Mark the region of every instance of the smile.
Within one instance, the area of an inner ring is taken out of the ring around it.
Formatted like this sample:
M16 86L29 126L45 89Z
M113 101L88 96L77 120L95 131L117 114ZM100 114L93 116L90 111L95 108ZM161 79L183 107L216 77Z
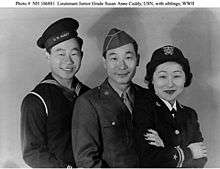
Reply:
M164 90L164 92L170 95L171 95L177 90Z
M75 68L61 68L62 70L67 71L71 71Z
M124 77L128 75L130 73L125 73L121 74L116 74L117 76Z

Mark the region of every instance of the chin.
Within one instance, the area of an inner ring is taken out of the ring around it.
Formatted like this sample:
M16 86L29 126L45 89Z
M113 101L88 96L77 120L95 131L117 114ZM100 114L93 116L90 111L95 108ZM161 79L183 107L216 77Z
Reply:
M72 75L68 75L62 76L62 78L68 80L73 78L74 74L70 74Z
M130 81L127 79L117 79L117 83L124 85L122 84L128 84Z

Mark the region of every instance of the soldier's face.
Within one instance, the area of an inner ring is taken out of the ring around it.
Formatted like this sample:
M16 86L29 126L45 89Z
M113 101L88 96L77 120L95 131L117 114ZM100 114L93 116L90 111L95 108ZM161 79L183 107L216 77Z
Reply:
M171 103L171 104L174 103L175 100L178 95L182 92L184 88L185 78L185 74L183 70L181 65L175 62L165 62L165 63L158 65L153 75L153 80L152 82L154 86L155 93L161 98Z
M51 52L48 57L52 74L56 77L60 79L60 80L65 79L67 80L72 78L78 71L81 65L82 53L79 45L76 39L72 38L72 39L67 40L60 43L52 47Z
M125 45L114 49L108 50L106 54L106 58L103 58L104 62L104 66L106 69L108 76L109 81L110 81L116 85L124 85L129 84L134 76L136 71L136 67L138 63L138 57L135 52L134 47L132 43L130 43Z

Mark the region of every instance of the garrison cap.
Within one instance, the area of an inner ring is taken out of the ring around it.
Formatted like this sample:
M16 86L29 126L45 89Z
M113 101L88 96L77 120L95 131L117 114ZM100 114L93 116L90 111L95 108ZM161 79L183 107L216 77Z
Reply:
M137 44L136 42L130 35L123 31L116 28L114 28L110 30L107 36L104 41L103 50L103 56L108 50L117 48L124 45L131 43L133 43Z
M181 65L185 73L186 77L185 87L189 86L191 82L192 76L192 72L191 74L189 62L187 58L185 58L181 50L176 47L169 45L167 45L155 50L152 55L150 62L148 62L146 66L147 72L147 74L145 78L148 82L151 82L152 80L153 74L157 66L166 62L172 61L170 62L175 62Z
M47 28L39 39L38 38L37 44L40 48L44 48L48 49L54 46L59 43L64 41L78 36L77 30L79 26L79 22L76 20L72 18L63 18L53 23Z

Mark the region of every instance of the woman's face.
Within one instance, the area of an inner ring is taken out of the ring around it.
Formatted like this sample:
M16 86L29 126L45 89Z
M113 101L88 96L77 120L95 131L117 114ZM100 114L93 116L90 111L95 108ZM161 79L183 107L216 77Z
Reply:
M182 92L184 88L185 79L185 74L183 70L181 65L175 62L166 62L157 66L153 75L153 78L152 83L154 87L155 93L157 96L173 104L176 99L177 96Z

